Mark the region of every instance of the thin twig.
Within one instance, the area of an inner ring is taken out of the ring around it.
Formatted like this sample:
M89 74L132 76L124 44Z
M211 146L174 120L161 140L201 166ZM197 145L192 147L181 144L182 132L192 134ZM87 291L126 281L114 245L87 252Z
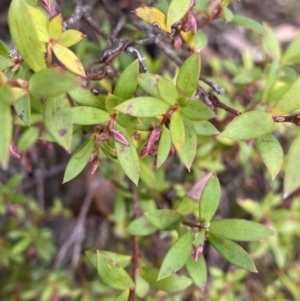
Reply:
M76 269L79 261L82 244L82 242L85 236L85 228L84 226L87 214L92 201L95 189L97 188L98 182L96 179L90 185L86 196L81 207L79 215L75 226L72 232L68 238L64 243L59 251L54 264L55 268L59 266L65 257L70 247L74 244L73 257L72 255L71 268L72 270Z

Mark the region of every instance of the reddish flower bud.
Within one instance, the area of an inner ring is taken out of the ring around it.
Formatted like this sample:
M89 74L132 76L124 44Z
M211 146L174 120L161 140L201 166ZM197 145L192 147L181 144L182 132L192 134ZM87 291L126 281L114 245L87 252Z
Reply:
M184 32L188 32L190 31L194 33L198 32L197 31L197 24L196 20L194 16L191 12L188 12L187 15L187 20L182 29Z
M17 159L21 159L19 158L21 157L19 151L17 147L13 142L10 146L10 155L15 158Z
M182 40L181 36L179 34L175 35L175 36L173 40L173 43L176 51L179 51L181 47L183 41Z
M129 143L126 138L124 134L118 130L114 128L110 128L110 131L113 138L117 141L123 144L128 145L129 145Z
M203 252L203 245L199 245L198 247L194 248L191 252L191 256L193 257L194 261L198 261L198 260L202 254Z
M40 1L45 10L51 15L55 14L54 13L53 8L51 4L51 1L49 0L42 0Z

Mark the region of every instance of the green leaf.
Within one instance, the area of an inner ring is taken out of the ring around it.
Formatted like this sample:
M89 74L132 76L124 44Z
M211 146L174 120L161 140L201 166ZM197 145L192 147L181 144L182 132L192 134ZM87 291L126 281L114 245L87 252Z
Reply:
M230 262L235 265L250 271L253 272L257 272L256 268L252 260L246 251L241 247L237 244L233 242L230 240L226 240L226 239L215 235L209 232L208 236L208 240L211 244L218 252L223 257Z
M146 216L141 216L131 221L127 228L127 230L126 228L128 234L136 236L146 236L153 233L157 231L157 229L149 220Z
M137 185L138 184L140 169L139 157L138 156L134 145L130 137L125 128L120 127L122 126L117 126L117 129L123 133L130 145L126 145L121 143L117 141L115 141L115 147L119 162L121 166L125 173L132 182Z
M8 20L10 32L13 40L16 46L24 59L30 67L32 69L36 72L47 68L44 60L44 56L39 47L39 42L37 34L27 6L25 0L12 0L9 9L8 16Z
M85 125L91 125L103 123L105 124L109 121L110 117L110 116L107 112L100 109L86 106L78 106L80 107L75 107L71 108L72 118L72 120L74 124Z
M300 100L299 96L300 90L300 78L298 78L291 86L282 97L279 101L276 102L271 111L272 115L283 115L291 112L296 110L300 108Z
M190 120L194 121L198 121L203 120L210 119L215 117L215 113L207 106L203 103L199 101L196 101L190 100L187 105L181 109L182 114L187 118Z
M45 104L44 111L44 120L47 131L54 139L56 142L68 151L70 151L71 147L73 126L72 119L71 106L68 99L65 95L59 96L61 97L56 97L48 98Z
M88 258L92 265L94 265L97 269L99 275L103 283L112 288L122 290L134 288L134 284L133 281L129 275L120 265L115 262L105 254L101 251L97 251L96 256L96 267L95 265L95 259L94 256L96 255L91 252L85 252Z
M125 255L112 252L108 251L101 251L101 253L105 255L111 259L116 263L118 264L123 268L127 266L131 263L132 256L128 255Z
M232 82L235 84L243 84L241 85L249 84L261 79L262 77L262 73L261 69L257 68L252 68L254 69L247 69L240 72L233 78Z
M32 147L36 142L38 138L40 133L40 129L36 127L30 127L32 128L28 128L21 136L18 141L17 147L18 147L19 152L23 152Z
M0 89L0 118L1 122L0 141L0 163L6 168L9 160L9 150L11 142L12 136L12 119L10 105L4 101L4 96L3 85Z
M63 29L63 20L61 14L57 14L59 15L56 15L50 20L49 25L49 33L51 37L55 40L58 40L62 33Z
M157 169L165 162L169 155L172 142L171 141L170 131L165 127L163 127L159 142L158 149L156 167Z
M293 64L300 63L300 55L299 51L300 47L300 36L299 36L291 42L285 52L282 58L282 62L284 65L287 64Z
M75 151L67 165L64 175L63 183L67 182L76 177L84 168L88 162L94 149L94 139L95 138L91 137L88 139Z
M198 82L200 74L200 56L197 54L193 54L185 60L185 61L182 65L179 70L176 81L176 85L182 92L186 97L191 97L194 93L196 89Z
M267 33L263 40L262 47L266 56L270 56L271 55L276 59L279 61L281 56L281 46L274 31L271 27L266 24L264 24L264 28L266 29Z
M6 69L11 67L14 66L14 62L11 61L11 60L4 57L0 55L0 71L6 70Z
M200 197L199 202L199 215L200 221L201 223L205 222L209 222L211 220L219 206L221 195L221 189L218 178L215 174L211 174L210 178L208 180L205 185Z
M45 13L41 10L36 7L30 6L28 4L27 8L29 13L36 32L38 37L38 40L41 42L48 43L50 36L48 30L49 25L49 21Z
M157 280L163 279L173 274L179 270L187 261L190 256L193 247L192 243L193 241L194 235L192 231L188 231L176 240L176 241L171 247L164 258L161 266Z
M191 2L191 0L172 0L169 7L167 15L167 26L171 26L184 17L187 12L189 9Z
M57 41L59 44L67 48L68 48L76 44L82 40L85 36L82 32L72 29L70 29L63 32Z
M300 172L299 174L300 166L299 154L300 144L300 134L298 134L298 135L294 140L290 146L290 148L287 157L287 162L285 175L284 180L284 190L285 196L289 195L291 193L295 190L300 187Z
M186 267L188 272L194 283L197 287L202 288L205 284L207 280L207 271L206 264L205 260L203 256L199 256L201 257L196 262L191 256L186 263Z
M264 100L271 100L272 98L272 96L270 96L270 93L277 79L280 68L279 62L276 60L275 60L269 65L268 72L265 82L264 92L262 98Z
M81 86L78 87L69 91L68 93L75 102L80 106L86 106L98 108L102 110L105 110L105 99L101 94L95 95L88 89L85 88Z
M158 82L161 80L165 80L164 78L159 75L155 74L147 73L140 73L138 77L138 84L145 92L151 96L159 98L160 96L159 92L158 91Z
M254 20L255 19L250 18L240 15L234 15L232 22L236 23L236 24L240 25L245 28L249 29L253 31L263 35L267 35L267 32L265 28L259 23Z
M116 301L127 301L128 299L129 293L130 291L128 290L123 291L116 299L113 300Z
M180 153L184 147L185 139L185 134L186 136L184 122L179 110L177 110L171 115L170 126L169 128L172 142L177 152Z
M269 113L260 111L251 111L242 114L234 118L225 129L218 137L225 137L236 140L253 139L271 132L274 127L274 122L271 115Z
M186 166L186 167L190 172L190 169L195 157L197 148L197 138L195 130L192 121L189 120L185 118L184 119L185 135L185 139L184 146L181 152L178 154L182 163Z
M150 284L158 290L159 290L172 293L178 292L184 290L192 284L192 280L184 276L174 275L172 275L161 280L157 281L159 271L157 269L151 268L141 268L141 276Z
M224 219L220 220L215 220L210 222L209 232L224 238L227 239L241 241L254 241L269 237L275 234L272 230L261 224L252 221L240 219Z
M128 127L138 130L143 131L149 131L150 127L154 125L158 125L160 122L160 120L158 118L154 117L135 117L131 116L121 113L119 113L116 120L120 125L127 128Z
M274 138L272 134L267 134L262 136L255 139L255 142L258 150L266 166L268 171L273 179L276 177L280 170L283 162L284 153L280 144L276 138Z
M86 76L84 68L80 60L72 51L65 47L57 43L55 43L52 47L52 49L54 53L57 58L66 68L74 73L84 77Z
M167 209L162 209L160 210L156 210L146 213L145 214L149 221L157 228L161 230L168 230L175 229L182 220L183 216L176 211L175 210Z
M0 39L0 55L5 58L8 59L9 59L8 52L8 50L2 41Z
M108 93L108 94L105 100L105 107L106 111L110 113L111 114L113 114L115 112L114 108L119 104L119 100L115 95Z
M205 120L203 121L199 121L193 122L195 130L197 135L208 136L219 134L219 131L209 122Z
M36 97L52 97L59 96L64 93L69 91L79 85L75 77L68 73L60 69L47 69L39 72L30 77L29 84L29 89L30 93Z
M16 112L20 119L24 121L28 126L30 126L31 118L31 109L30 98L29 94L25 94L25 95L18 99L13 105Z
M121 100L126 100L130 99L133 95L137 87L139 68L139 64L138 60L136 60L133 62L124 70L116 83L115 89L113 94Z
M171 105L175 104L178 98L178 93L176 88L173 84L173 83L163 78L162 78L157 81L157 85L159 96L163 100Z
M116 110L128 115L132 116L141 117L152 117L156 116L163 115L167 112L170 107L171 106L159 98L151 97L136 97L138 98L133 98L126 101L122 103L115 108Z

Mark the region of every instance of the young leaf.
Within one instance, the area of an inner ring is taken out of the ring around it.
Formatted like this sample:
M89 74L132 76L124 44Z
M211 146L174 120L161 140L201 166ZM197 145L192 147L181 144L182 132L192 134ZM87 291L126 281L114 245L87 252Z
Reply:
M179 153L183 150L185 141L185 137L186 133L185 132L185 128L183 118L179 110L177 110L171 115L170 126L170 133L172 142L177 152Z
M58 14L51 19L49 23L49 33L51 37L55 40L58 40L60 37L62 33L63 29L63 20L61 14Z
M135 286L133 281L129 275L122 267L107 256L101 251L97 251L96 256L96 267L95 262L94 256L96 255L91 252L87 252L86 254L89 260L97 269L99 275L102 281L108 286L115 289L121 290L130 289Z
M203 121L199 121L193 122L195 130L197 135L208 136L215 135L219 134L219 131L209 122L205 120Z
M48 29L49 25L49 21L45 13L41 10L36 7L31 6L27 5L27 8L29 13L39 40L41 42L48 43L50 37Z
M252 30L258 33L263 35L267 35L267 31L266 30L262 25L251 18L246 17L241 15L234 15L232 22L233 22L244 27L245 28Z
M159 272L157 280L163 279L173 274L179 270L186 262L190 256L193 247L192 244L194 235L191 231L187 231L187 232L177 239L175 243L171 247L164 258Z
M267 35L264 36L262 47L263 45L263 49L266 55L270 56L270 55L279 61L280 61L281 53L281 46L275 33L271 26L264 24L264 28L266 29Z
M255 142L258 150L273 180L276 177L280 170L283 162L283 156L284 156L282 148L280 144L277 139L274 138L272 134L267 134L262 136L255 139Z
M205 120L210 119L215 117L215 113L207 106L203 103L199 101L196 101L190 100L186 106L181 109L182 114L187 118L190 120L195 121Z
M171 33L171 26L166 24L168 23L167 22L166 17L161 11L154 7L140 7L136 9L135 12L137 15L139 17L145 21L153 25L155 24L156 25L163 31L168 32L166 33Z
M73 107L71 110L72 116L72 120L74 124L87 125L101 124L100 123L104 124L108 122L110 118L110 116L106 111L100 110L101 109L85 106L81 106L77 107Z
M157 269L151 268L141 268L141 276L150 284L158 290L173 293L184 290L192 284L192 280L184 276L180 276L175 274L158 281L158 279L157 281L159 271Z
M47 68L44 60L44 56L39 47L39 42L38 35L36 31L27 6L25 0L12 0L9 9L8 16L8 20L10 32L13 40L18 50L21 54L24 59L30 67L32 69L36 72Z
M274 235L274 231L261 224L252 221L240 219L223 219L221 220L215 220L210 222L209 232L224 238L227 239L241 241L254 241Z
M172 142L171 141L170 131L165 127L163 127L159 142L158 149L157 157L156 168L158 168L165 162L169 155Z
M114 109L119 103L120 102L118 98L114 95L109 93L108 94L105 100L105 107L106 111L110 113L111 114L113 114L115 110Z
M85 36L82 32L72 29L70 29L63 32L57 41L59 44L67 48L68 48L76 44L82 40Z
M145 236L153 233L157 231L157 229L149 220L146 216L140 216L132 221L128 226L127 229L126 228L128 234L138 236Z
M137 86L139 69L139 64L138 60L136 60L130 64L122 73L117 82L113 94L117 97L122 101L130 99L133 95L135 91Z
M183 18L189 9L191 2L191 0L172 0L169 7L167 17L167 26L171 26Z
M75 151L67 165L64 176L63 183L67 182L76 177L84 168L88 162L94 149L94 139L95 138L91 137L87 140Z
M152 117L156 116L163 115L167 112L170 107L171 106L159 98L151 97L136 97L138 98L133 98L126 101L125 101L116 107L115 108L116 110L128 115L132 116L141 117Z
M102 110L105 110L105 98L100 94L96 95L91 92L90 90L85 88L81 86L78 87L69 91L68 93L75 102L80 106L86 106L98 108Z
M7 166L9 158L9 150L11 142L12 136L12 119L10 105L1 100L0 103L0 118L1 122L0 141L0 164L1 164L5 167ZM3 89L0 89L0 94L3 93ZM2 94L1 97L3 96Z
M178 93L176 88L173 84L173 83L163 78L162 78L158 80L157 85L159 96L163 100L171 105L175 104L177 100L178 96Z
M156 210L146 213L145 214L149 221L157 228L161 230L168 230L175 229L182 220L183 216L176 211L174 210L166 209L162 209L160 210Z
M145 92L151 96L155 97L160 98L160 95L158 91L158 82L161 80L165 80L164 78L159 75L155 74L147 73L140 73L138 77L138 84Z
M271 115L267 112L255 111L251 111L242 114L233 119L225 129L218 137L225 137L236 140L253 139L271 132L274 127L274 122Z
M47 131L54 139L56 142L68 151L70 151L71 147L73 126L72 121L71 105L70 105L69 101L65 95L59 96L61 97L56 97L48 98L45 104L44 111L44 120Z
M126 140L130 143L127 145L121 143L117 141L115 141L115 147L119 162L126 175L127 175L129 179L131 179L133 183L138 184L140 169L139 158L136 151L135 147L130 137L125 128L120 127L122 126L117 126L117 129L122 132L125 136Z
M261 79L262 77L262 72L260 68L250 68L252 69L247 69L240 72L233 78L232 82L235 84L243 84L241 85L249 84Z
M11 61L11 60L4 57L0 55L0 71L6 70L6 69L11 67L14 66L14 62Z
M202 255L198 260L199 261L195 261L192 257L189 257L188 261L186 262L186 266L187 270L195 285L200 288L203 288L207 280L207 271L205 259Z
M18 141L17 146L19 152L23 152L32 147L36 142L40 134L40 129L36 127L30 127L22 134Z
M219 205L220 200L221 196L221 189L218 178L215 174L211 174L211 175L207 182L206 183L204 188L201 194L199 202L199 215L201 223L210 221L214 215Z
M223 257L230 262L235 265L250 271L253 272L257 272L256 268L252 260L246 251L241 247L237 244L233 242L230 240L226 240L226 239L215 235L211 233L209 233L208 238L208 240L211 244L218 252Z
M195 130L192 121L191 121L186 118L184 118L185 135L185 139L184 146L181 152L178 154L182 163L183 163L186 167L190 172L190 169L195 157L197 148L197 138Z
M75 77L63 70L59 69L49 69L51 68L38 72L31 77L29 81L29 92L33 95L37 97L52 97L59 96L64 93L69 91L79 85Z
M30 98L29 94L25 94L25 95L18 99L13 105L16 112L20 119L24 121L28 126L30 126L31 118L31 109Z
M297 37L297 38L292 41L286 50L282 58L282 62L284 65L287 64L293 64L300 63L300 55L299 51L300 47L300 36Z
M179 70L176 81L176 85L182 92L186 97L191 97L194 93L196 89L198 82L200 74L200 56L197 54L193 54L185 60L185 61L182 65Z
M276 102L271 111L272 115L283 115L291 112L296 110L300 108L300 100L299 96L300 90L300 78L298 78L291 86L279 101Z
M79 75L84 77L86 76L84 68L82 65L81 61L79 59L72 51L65 47L57 43L55 43L52 48L53 51L58 60L69 70Z
M299 174L300 166L299 154L300 144L300 135L298 135L294 140L291 145L287 156L287 163L284 181L284 191L285 195L289 194L295 190L300 187L300 172Z

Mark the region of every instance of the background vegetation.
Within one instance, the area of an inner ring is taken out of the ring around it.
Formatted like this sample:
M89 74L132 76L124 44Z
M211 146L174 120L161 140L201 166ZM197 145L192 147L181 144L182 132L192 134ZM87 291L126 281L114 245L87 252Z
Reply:
M297 1L213 1L133 1L56 1L15 0L1 2L0 87L0 160L2 168L0 172L0 300L288 300L299 300L300 251L298 242L300 233L299 115L300 5Z

